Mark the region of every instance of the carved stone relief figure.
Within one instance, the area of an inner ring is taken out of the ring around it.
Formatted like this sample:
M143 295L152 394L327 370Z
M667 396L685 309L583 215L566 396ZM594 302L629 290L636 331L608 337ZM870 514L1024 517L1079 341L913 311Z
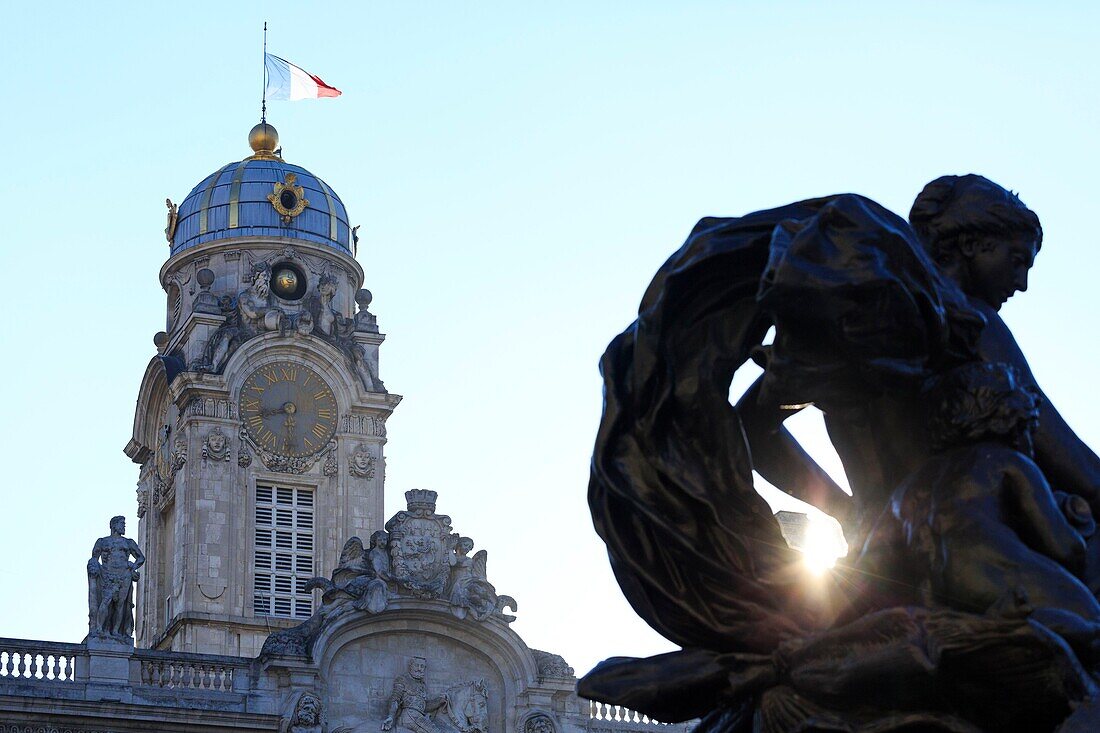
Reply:
M144 517L147 510L149 497L149 492L147 488L140 485L136 491L137 507L137 516L140 518Z
M366 348L349 338L342 341L341 346L350 359L356 373L367 390L374 392L385 392L385 386L378 376L367 355Z
M395 731L395 733L426 733L437 730L429 716L445 705L445 699L441 696L429 696L425 680L427 661L421 657L414 657L409 662L407 675L401 675L395 680L390 697L388 714L380 726L382 731Z
M371 534L369 549L365 549L359 537L352 537L345 544L341 552L339 563L330 580L318 577L308 581L307 588L323 590L321 613L325 615L348 600L353 600L354 608L376 614L384 611L388 603L389 586L393 581L387 547L389 534L382 529Z
M498 596L493 585L488 582L486 573L487 555L486 550L480 550L471 558L467 555L473 549L474 543L472 539L455 535L452 554L449 556L450 574L445 592L446 596L452 607L452 613L458 618L465 618L468 613L481 622L506 607L515 608L515 601L507 596Z
M351 475L360 478L370 479L374 477L376 459L371 453L368 447L364 445L359 445L349 458L349 471Z
M316 300L317 320L317 327L319 332L327 336L335 336L340 333L343 322L343 316L332 307L337 290L335 277L326 272L321 275L318 283Z
M270 284L271 268L265 261L252 265L250 286L239 293L235 299L224 296L219 300L219 306L227 319L210 337L205 346L201 364L195 365L196 371L219 372L231 353L241 344L255 336L268 331L278 331L283 334L290 323L287 314L271 302Z
M388 716L381 723L381 730L399 733L488 733L488 693L484 681L479 680L451 686L439 695L431 695L425 681L427 662L423 657L414 657L409 662L407 675L401 675L395 680L389 702Z
M185 438L181 437L174 442L172 451L170 455L169 470L169 482L174 479L176 473L187 463L187 444Z
M541 713L537 713L527 718L523 726L523 733L556 733L556 728L554 722L548 715Z
M122 516L115 516L110 521L111 534L95 541L87 567L89 586L89 637L108 638L119 642L132 644L134 624L133 613L133 583L139 578L138 569L145 563L145 557L134 540L124 537L126 519Z
M203 460L220 461L228 461L230 458L230 453L228 440L219 427L215 427L205 438L201 453Z
M319 697L312 693L306 692L300 695L289 715L285 715L280 725L280 733L328 733L328 727L325 718L323 704Z
M271 269L269 263L263 262L253 266L251 286L238 295L238 308L241 319L241 325L255 332L276 331L284 332L287 322L286 314L271 303L270 285Z

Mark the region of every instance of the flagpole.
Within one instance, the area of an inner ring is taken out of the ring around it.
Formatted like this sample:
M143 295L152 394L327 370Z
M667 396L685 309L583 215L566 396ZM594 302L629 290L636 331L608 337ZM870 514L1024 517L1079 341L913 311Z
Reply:
M261 123L266 124L266 52L267 38L267 23L265 20L263 31L263 60L264 64L262 77L263 85L262 100Z

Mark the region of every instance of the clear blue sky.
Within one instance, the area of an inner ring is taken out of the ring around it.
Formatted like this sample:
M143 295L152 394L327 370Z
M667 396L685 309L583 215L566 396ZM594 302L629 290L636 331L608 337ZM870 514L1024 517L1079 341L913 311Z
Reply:
M518 630L533 647L558 651L582 672L605 655L654 653L665 646L622 602L585 508L587 465L601 404L597 360L608 340L630 322L651 274L703 215L734 215L807 197L845 191L861 192L904 214L924 183L940 174L978 172L1016 190L1041 216L1046 236L1028 291L1003 309L1047 394L1088 442L1100 446L1096 277L1100 264L1096 231L1100 69L1094 4L1001 2L235 3L129 5L124 12L99 3L7 7L0 39L5 80L0 208L5 304L0 324L5 527L0 575L0 635L78 641L86 631L85 559L113 513L126 513L136 536L135 467L124 456L139 382L166 314L156 272L166 258L164 197L179 201L205 174L248 153L245 135L259 114L262 21L270 21L270 49L345 91L338 100L271 104L268 117L280 130L286 158L321 175L341 196L361 234L360 255L383 332L382 377L404 400L389 425L387 513L401 509L406 488L434 488L456 528L489 550L489 579L520 602ZM810 416L800 431L826 456Z

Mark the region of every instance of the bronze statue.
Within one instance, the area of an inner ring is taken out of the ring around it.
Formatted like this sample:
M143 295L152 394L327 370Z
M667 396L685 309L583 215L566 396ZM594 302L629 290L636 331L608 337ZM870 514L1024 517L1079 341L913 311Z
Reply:
M704 219L658 272L642 299L637 320L609 345L600 366L605 380L604 412L593 456L588 502L624 594L642 618L683 650L649 659L610 658L580 681L580 694L674 722L701 716L700 733L810 731L1052 731L1100 727L1087 701L1097 696L1100 606L1084 582L1097 574L1085 562L1085 536L1096 537L1091 511L1100 482L1098 461L1043 399L996 309L1025 283L1042 235L1038 219L1016 196L978 176L938 178L920 196L908 222L866 198L850 194L813 199L733 219ZM825 581L811 585L752 483L752 470L843 521L853 552ZM812 403L820 408L854 493L849 498L782 428L783 418ZM734 408L727 399L733 373L751 357L765 372Z

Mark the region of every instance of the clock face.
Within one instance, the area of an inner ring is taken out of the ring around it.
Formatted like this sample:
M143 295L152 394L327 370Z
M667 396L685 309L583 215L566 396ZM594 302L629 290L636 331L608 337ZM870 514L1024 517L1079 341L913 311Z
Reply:
M267 451L289 457L305 457L313 454L325 446L335 433L337 421L337 405L333 392L324 379L311 369L296 363L277 361L259 368L246 379L240 395L239 412L245 429L259 447Z

